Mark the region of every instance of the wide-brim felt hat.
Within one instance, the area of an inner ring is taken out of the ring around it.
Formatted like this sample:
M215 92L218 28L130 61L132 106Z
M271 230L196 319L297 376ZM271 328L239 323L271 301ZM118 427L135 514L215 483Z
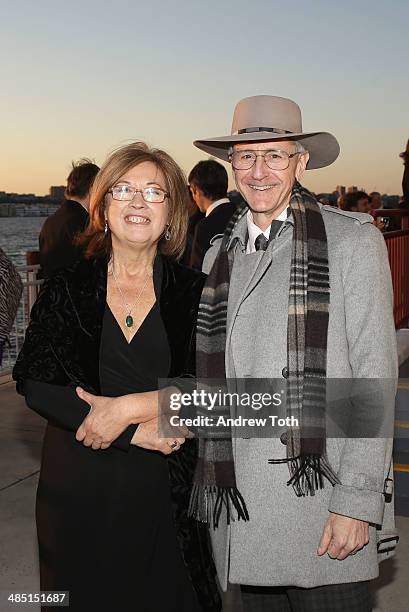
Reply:
M339 143L333 135L327 132L303 132L302 125L301 110L295 102L289 99L275 96L262 95L243 98L236 106L234 111L231 134L227 136L207 138L194 141L194 145L209 154L225 161L229 161L229 150L234 144L247 142L251 143L255 142L281 140L298 140L309 153L309 161L306 169L314 169L328 166L336 160L340 151Z

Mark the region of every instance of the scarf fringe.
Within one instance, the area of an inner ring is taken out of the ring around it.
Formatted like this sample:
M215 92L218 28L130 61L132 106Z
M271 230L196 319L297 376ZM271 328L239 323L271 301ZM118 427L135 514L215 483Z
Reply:
M289 458L273 460L273 459L268 460L268 464L277 464L288 463L290 474L291 476L287 483L288 486L292 486L297 497L314 496L317 490L324 489L324 477L330 482L333 487L336 484L340 484L340 480L333 470L326 457L317 455L308 455L304 457Z
M227 524L237 519L238 520L249 521L249 514L244 500L237 487L222 487L197 484L194 484L192 490L188 511L188 515L199 521L212 524L214 530L218 527L221 514L223 507L226 507L227 519Z

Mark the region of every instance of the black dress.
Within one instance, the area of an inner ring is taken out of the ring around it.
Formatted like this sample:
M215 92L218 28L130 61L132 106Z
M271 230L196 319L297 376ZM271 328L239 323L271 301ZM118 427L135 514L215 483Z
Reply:
M167 459L163 454L133 446L126 452L112 446L106 450L94 451L77 442L73 433L49 423L44 445L42 467L37 499L37 527L39 540L42 590L70 590L70 609L75 611L196 612L200 609L178 546L172 512ZM100 374L102 394L113 397L130 393L156 390L159 378L168 376L170 353L166 334L156 302L129 345L109 308L105 309L100 350ZM57 390L63 402L74 390L62 387Z

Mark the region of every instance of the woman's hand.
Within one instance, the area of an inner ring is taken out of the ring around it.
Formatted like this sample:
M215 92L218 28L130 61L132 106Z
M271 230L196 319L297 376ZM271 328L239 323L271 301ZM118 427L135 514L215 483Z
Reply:
M91 408L87 416L76 432L76 439L87 447L91 447L95 450L108 448L113 441L123 432L132 421L130 416L128 403L124 400L126 396L115 398L94 395L85 391L78 386L76 390L78 396L83 400L89 404Z
M78 429L76 435L76 439L94 450L108 448L113 441L131 424L143 424L157 419L160 413L162 419L168 420L171 414L176 417L175 412L169 408L170 396L172 392L179 391L172 386L158 391L130 394L114 398L94 395L85 391L78 386L76 390L78 396L90 405L90 412ZM188 436L188 429L184 428ZM180 438L184 437L183 433Z
M164 438L159 436L159 421L158 417L146 422L140 423L131 441L131 444L150 450L154 450L159 451L166 455L178 450L185 441L185 438L189 436L189 433L186 427L182 426L178 429L178 437Z

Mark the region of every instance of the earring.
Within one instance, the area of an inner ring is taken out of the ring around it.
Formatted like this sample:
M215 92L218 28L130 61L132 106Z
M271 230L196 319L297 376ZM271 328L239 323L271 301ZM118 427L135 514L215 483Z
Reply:
M105 234L107 234L108 230L108 224L106 219L105 218L104 233Z
M171 238L170 224L167 224L166 226L166 230L164 236L165 240L169 241Z

